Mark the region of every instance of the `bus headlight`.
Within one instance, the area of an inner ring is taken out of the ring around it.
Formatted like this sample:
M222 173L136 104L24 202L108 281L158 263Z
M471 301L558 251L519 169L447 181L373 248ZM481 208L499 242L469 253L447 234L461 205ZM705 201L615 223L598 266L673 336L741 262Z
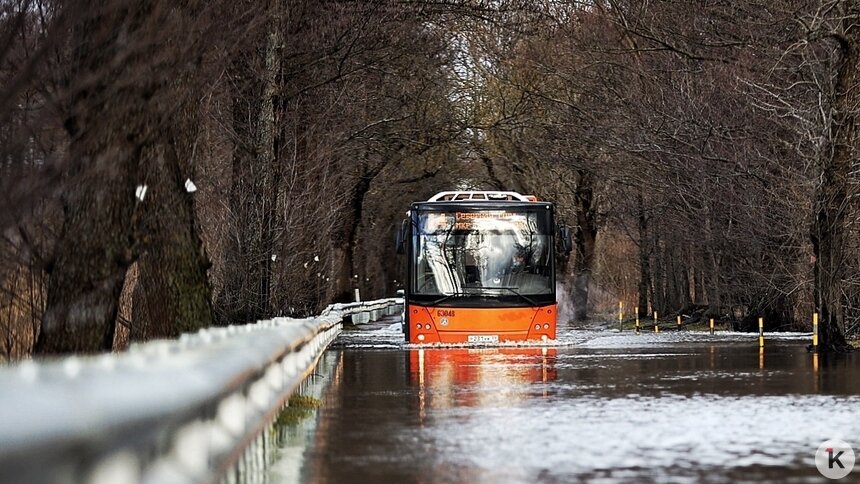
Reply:
M423 334L419 334L417 337L418 340L420 341L424 341L425 337Z

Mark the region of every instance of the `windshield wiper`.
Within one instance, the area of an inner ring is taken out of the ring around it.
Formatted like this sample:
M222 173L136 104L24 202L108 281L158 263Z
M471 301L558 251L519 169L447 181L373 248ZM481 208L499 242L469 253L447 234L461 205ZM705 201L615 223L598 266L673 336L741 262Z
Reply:
M528 297L517 291L515 287L501 286L492 287L490 286L479 286L475 289L489 290L496 289L502 289L507 290L518 296L533 306L538 306L538 304L532 299Z
M466 296L470 295L469 293L461 292L457 292L455 293L449 294L442 297L429 303L430 306L434 306L456 296Z

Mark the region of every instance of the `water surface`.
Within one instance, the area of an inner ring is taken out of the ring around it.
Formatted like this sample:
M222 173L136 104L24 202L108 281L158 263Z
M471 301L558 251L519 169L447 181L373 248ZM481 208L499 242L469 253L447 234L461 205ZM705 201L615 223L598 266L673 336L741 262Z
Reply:
M295 478L307 482L566 482L586 479L625 481L723 482L749 479L788 482L822 482L814 464L814 452L825 439L840 438L860 448L860 387L857 355L823 358L806 353L807 336L797 334L768 339L762 351L754 335L689 333L633 334L578 331L563 332L555 346L486 348L414 348L401 343L397 325L388 323L345 332L330 352L336 362L327 378L337 378L320 397L322 402L299 458L291 458Z

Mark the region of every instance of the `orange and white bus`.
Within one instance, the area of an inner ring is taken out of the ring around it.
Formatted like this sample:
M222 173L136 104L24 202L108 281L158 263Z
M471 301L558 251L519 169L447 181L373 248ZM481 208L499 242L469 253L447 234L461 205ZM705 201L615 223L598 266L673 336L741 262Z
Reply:
M558 233L564 253L570 253L570 229L555 227L553 204L513 192L440 192L426 202L414 202L398 235L398 252L408 255L403 328L407 342L416 343L489 343L554 339L556 335L557 308L555 282L555 246Z

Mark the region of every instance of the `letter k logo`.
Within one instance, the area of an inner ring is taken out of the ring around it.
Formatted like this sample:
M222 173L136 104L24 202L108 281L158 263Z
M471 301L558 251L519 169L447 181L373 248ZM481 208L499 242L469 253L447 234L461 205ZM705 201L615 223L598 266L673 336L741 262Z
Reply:
M828 468L834 468L834 463L839 466L839 468L843 469L845 468L840 459L844 452L845 451L840 451L834 456L834 448L827 448L828 456Z
M838 439L831 439L822 443L815 452L815 464L821 475L829 479L840 479L851 473L855 464L855 454L853 449L848 443Z

